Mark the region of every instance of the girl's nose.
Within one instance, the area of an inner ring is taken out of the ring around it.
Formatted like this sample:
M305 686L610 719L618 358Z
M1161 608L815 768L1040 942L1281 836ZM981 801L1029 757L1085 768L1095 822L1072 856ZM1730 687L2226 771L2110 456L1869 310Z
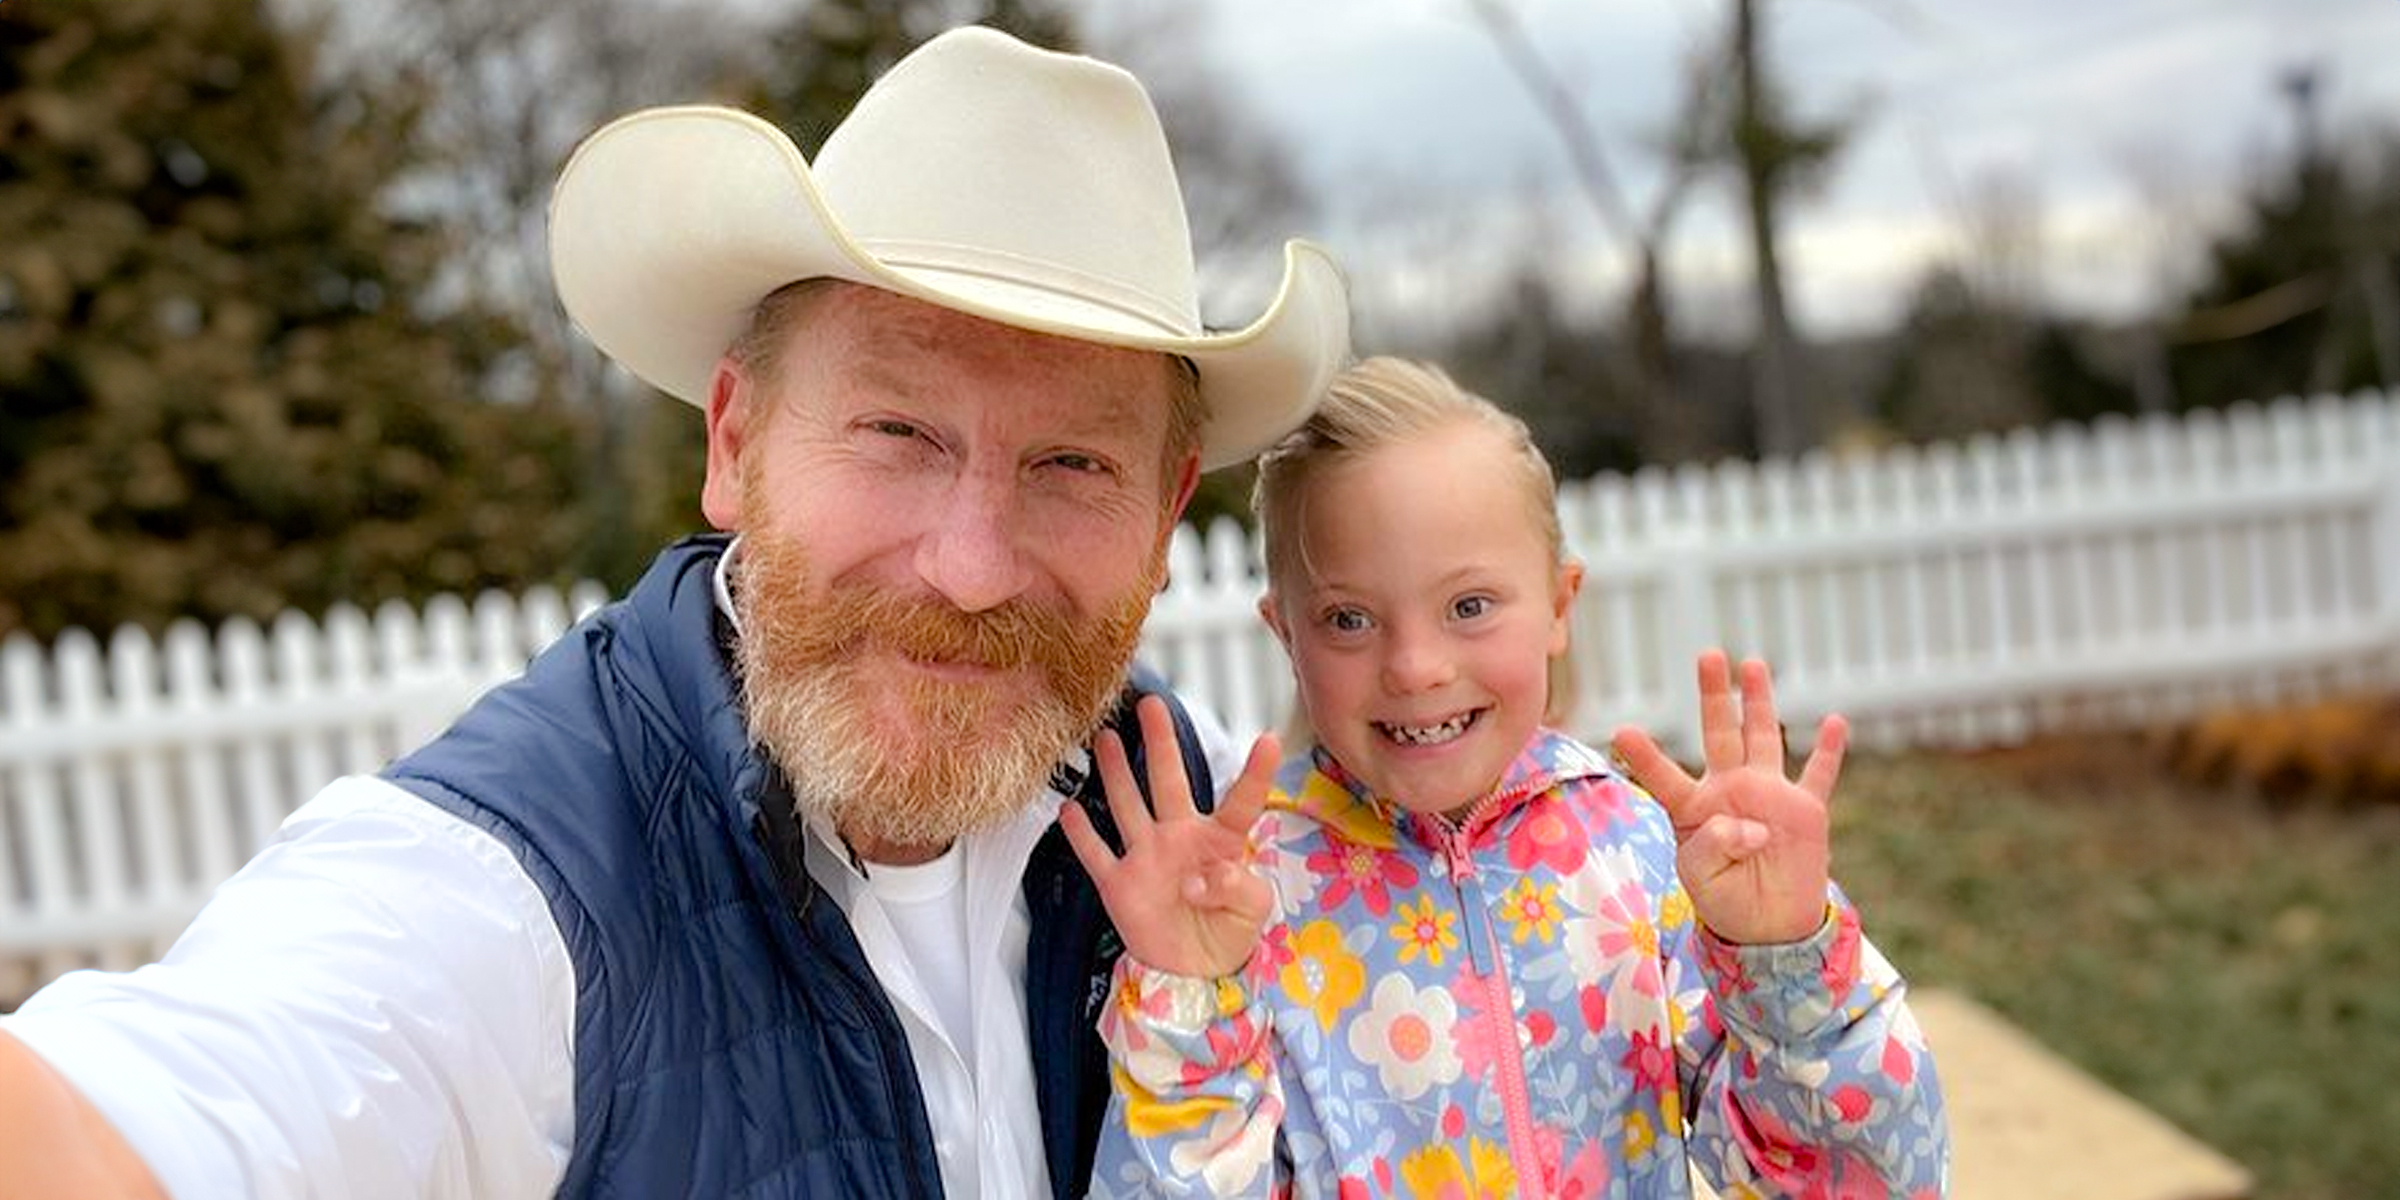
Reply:
M1411 694L1433 690L1450 682L1455 674L1453 659L1439 637L1396 629L1384 661L1384 680L1386 688L1396 694Z

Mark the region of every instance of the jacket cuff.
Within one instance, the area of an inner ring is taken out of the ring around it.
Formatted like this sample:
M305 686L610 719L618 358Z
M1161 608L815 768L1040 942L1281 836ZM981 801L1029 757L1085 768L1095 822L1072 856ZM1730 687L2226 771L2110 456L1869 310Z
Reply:
M1843 1008L1860 982L1863 938L1856 910L1844 903L1828 901L1825 919L1812 935L1796 942L1769 944L1734 944L1703 928L1698 932L1700 959L1720 1016L1730 1028L1750 1041L1772 1045L1806 1040L1829 1026L1838 1028L1848 1023Z

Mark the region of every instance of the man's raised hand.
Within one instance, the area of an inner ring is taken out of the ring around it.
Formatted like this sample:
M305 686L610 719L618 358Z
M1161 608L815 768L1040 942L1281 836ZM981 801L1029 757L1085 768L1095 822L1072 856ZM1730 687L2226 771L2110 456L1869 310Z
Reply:
M1630 726L1617 731L1612 743L1636 780L1666 808L1676 830L1678 874L1701 922L1724 940L1737 943L1788 943L1810 937L1824 920L1829 870L1828 808L1845 749L1847 724L1840 716L1827 715L1798 780L1785 777L1785 745L1766 664L1748 659L1740 665L1740 697L1737 705L1726 654L1713 648L1699 656L1698 672L1705 770L1697 781L1669 757L1646 732Z
M1241 772L1211 814L1198 813L1178 750L1172 719L1163 699L1144 695L1137 708L1147 758L1152 807L1144 804L1122 745L1112 730L1099 733L1093 751L1124 850L1120 857L1102 840L1079 805L1069 802L1058 818L1076 855L1091 876L1128 953L1145 965L1173 974L1206 978L1236 973L1252 954L1273 901L1270 885L1250 869L1249 829L1262 811L1280 752L1274 734L1263 734L1254 745Z

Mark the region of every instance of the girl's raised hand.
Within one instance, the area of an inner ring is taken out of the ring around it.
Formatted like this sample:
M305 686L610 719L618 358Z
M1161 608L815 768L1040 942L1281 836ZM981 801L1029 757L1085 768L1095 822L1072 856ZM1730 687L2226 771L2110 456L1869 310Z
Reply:
M1829 875L1829 805L1845 748L1847 725L1839 715L1826 717L1798 780L1785 777L1785 745L1766 664L1748 659L1740 665L1740 698L1737 706L1725 653L1709 649L1698 658L1698 670L1705 771L1697 781L1670 758L1644 730L1620 728L1612 742L1636 780L1660 802L1672 819L1678 844L1677 872L1701 922L1720 937L1734 943L1795 942L1813 935L1824 919Z
M1171 717L1162 699L1144 695L1137 708L1147 757L1153 807L1144 804L1119 738L1105 729L1095 741L1094 752L1124 851L1121 856L1110 849L1079 805L1067 803L1058 818L1076 855L1091 876L1128 953L1145 965L1173 974L1206 978L1235 974L1252 954L1273 901L1270 885L1250 869L1249 829L1263 810L1280 751L1274 734L1263 734L1254 745L1242 771L1211 814L1198 813L1184 769Z

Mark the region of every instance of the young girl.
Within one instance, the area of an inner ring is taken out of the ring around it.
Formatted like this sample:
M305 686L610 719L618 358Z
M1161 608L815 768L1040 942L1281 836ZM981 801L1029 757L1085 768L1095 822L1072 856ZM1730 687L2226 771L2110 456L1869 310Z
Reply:
M1694 780L1640 730L1621 730L1614 744L1647 792L1618 777L1603 755L1542 724L1550 660L1564 653L1581 566L1562 557L1551 472L1519 422L1425 366L1379 358L1345 371L1317 416L1263 459L1255 500L1265 531L1269 589L1260 610L1288 652L1316 747L1276 771L1274 738L1265 737L1213 815L1197 814L1174 754L1151 754L1156 812L1145 809L1113 741L1098 754L1124 850L1112 852L1073 805L1061 817L1127 945L1103 1025L1118 1091L1094 1172L1093 1194L1508 1197L1686 1197L1694 1168L1728 1196L1931 1196L1943 1191L1948 1137L1932 1066L1895 972L1863 939L1856 913L1828 880L1828 810L1846 727L1829 717L1798 780L1789 780L1766 667L1745 661L1736 674L1715 651L1698 661L1706 771ZM1146 740L1173 737L1156 704L1141 713Z

